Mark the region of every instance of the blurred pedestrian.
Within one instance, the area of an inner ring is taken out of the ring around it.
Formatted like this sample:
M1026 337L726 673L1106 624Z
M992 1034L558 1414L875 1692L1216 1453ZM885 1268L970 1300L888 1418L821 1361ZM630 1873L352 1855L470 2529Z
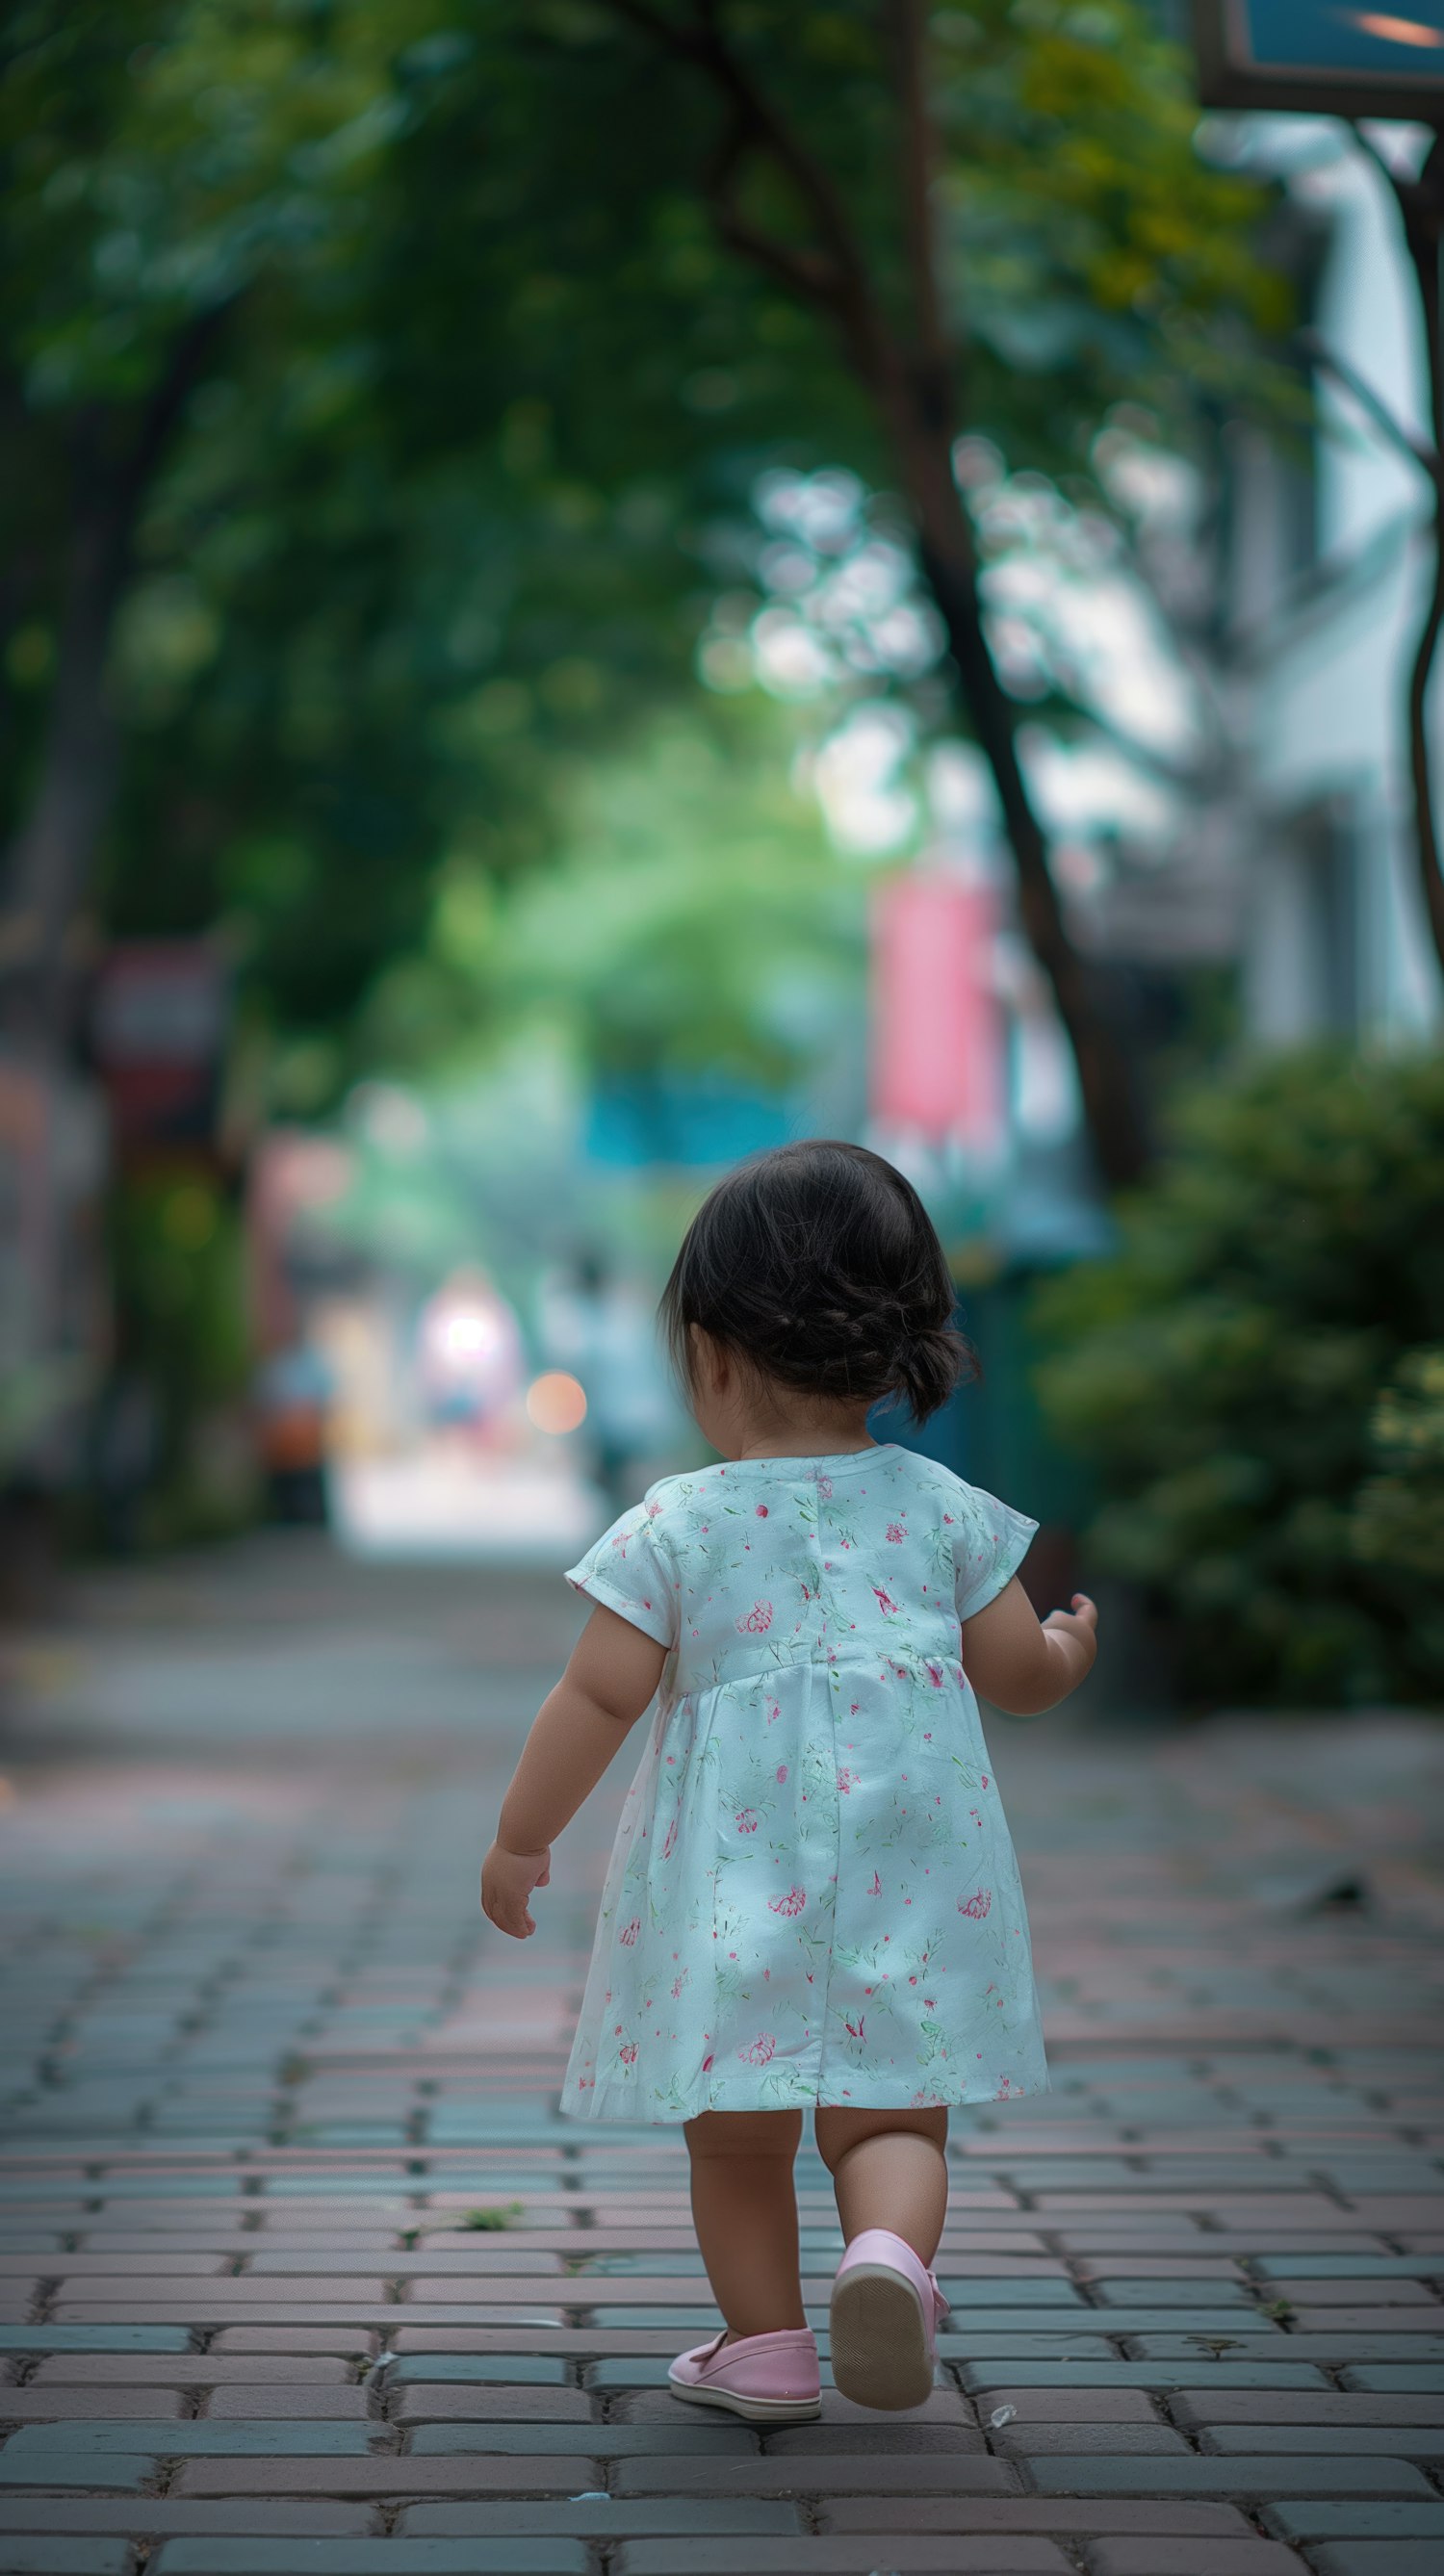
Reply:
M524 1377L524 1350L515 1312L482 1269L471 1268L454 1272L422 1306L417 1329L417 1372L427 1416L434 1425L485 1437L495 1432L513 1408Z
M257 1372L254 1396L259 1454L266 1485L268 1517L283 1524L323 1527L327 1520L326 1453L333 1384L331 1369L323 1353L309 1340L302 1338L268 1355Z
M1047 2078L1020 1877L980 1725L975 1684L1004 1709L1041 1711L1070 1693L1094 1661L1096 1612L1083 1596L1039 1625L1016 1574L1037 1525L933 1462L868 1436L868 1408L892 1394L926 1418L971 1368L939 1239L908 1181L855 1145L811 1142L760 1157L719 1184L687 1233L662 1305L695 1419L724 1463L659 1483L598 1542L569 1578L596 1606L566 1673L533 1724L482 1871L482 1906L499 1929L523 1939L535 1928L527 1900L550 1879L550 1848L646 1708L655 1714L617 1836L563 2102L579 2118L685 2122L698 2238L725 2329L671 2367L673 2394L762 2422L819 2413L818 2353L802 2309L792 2161L809 2106L848 2242L832 2297L831 2355L838 2389L874 2408L916 2407L929 2393L940 2298L930 2267L945 2219L947 2106L1035 2094Z
M578 1255L568 1276L547 1288L542 1298L542 1333L552 1362L577 1377L587 1401L586 1430L595 1477L615 1512L634 1500L646 1465L664 1452L675 1417L659 1355L654 1318L646 1301L627 1283L614 1276L602 1255L589 1251Z

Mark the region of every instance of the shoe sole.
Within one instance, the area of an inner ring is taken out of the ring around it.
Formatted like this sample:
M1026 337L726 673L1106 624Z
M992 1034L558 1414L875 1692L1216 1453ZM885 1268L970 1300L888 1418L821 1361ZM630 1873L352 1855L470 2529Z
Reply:
M903 2275L885 2265L863 2262L848 2269L833 2286L830 2311L830 2353L835 2386L848 2400L877 2411L900 2411L921 2406L933 2390L935 2365L921 2305L915 2290Z
M745 2420L755 2422L817 2420L821 2414L821 2396L809 2399L761 2398L720 2388L689 2384L669 2377L669 2387L673 2396L683 2401L731 2412Z

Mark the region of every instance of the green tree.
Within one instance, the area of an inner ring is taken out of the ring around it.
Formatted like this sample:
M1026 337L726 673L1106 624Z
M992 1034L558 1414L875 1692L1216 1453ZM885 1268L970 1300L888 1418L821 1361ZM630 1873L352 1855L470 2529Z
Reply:
M16 790L4 875L7 1020L41 1032L64 1017L77 917L87 904L120 768L122 712L109 673L118 618L139 570L145 520L160 480L199 415L201 397L244 335L286 346L288 293L347 273L366 163L385 131L365 124L375 85L355 56L314 50L304 20L231 0L207 9L179 0L129 0L104 8L25 0L7 18L0 100L0 423L10 576L3 605L11 686L18 682ZM353 149L336 152L350 120Z
M453 256L495 241L503 207L507 258L529 242L531 273L575 335L557 435L582 472L608 475L619 422L606 382L627 384L626 425L646 446L657 406L636 400L642 343L665 398L775 422L802 449L896 479L912 512L922 568L945 626L964 714L991 765L1019 877L1021 915L1071 1035L1100 1168L1114 1182L1137 1174L1146 1149L1140 1112L1099 971L1070 942L1016 748L1017 717L990 649L975 533L952 466L961 429L988 428L1012 457L1087 476L1089 443L1113 402L1143 399L1177 427L1191 392L1216 399L1244 381L1231 340L1284 317L1279 295L1248 247L1261 197L1198 161L1186 64L1133 0L988 0L968 15L907 0L798 8L753 0L530 0L491 11L432 120L399 155L414 219L434 225L442 204ZM473 160L461 183L445 144L461 131Z
M886 0L623 5L623 0L396 0L277 11L254 0L125 0L113 11L26 0L8 24L0 331L16 581L10 606L18 740L3 933L9 1013L56 982L103 850L108 917L141 928L231 916L250 945L252 986L292 1026L343 1028L384 956L422 937L437 861L463 844L484 872L526 865L546 850L557 769L689 685L692 647L749 484L769 461L851 462L869 483L900 486L949 639L962 710L992 764L1019 870L1023 916L1072 1032L1101 1161L1112 1178L1136 1168L1140 1127L1099 974L1068 942L987 633L976 532L951 469L955 432L972 426L1106 506L1088 465L1093 433L1124 394L1171 433L1252 383L1249 333L1274 313L1248 244L1260 197L1198 162L1182 62L1133 0L983 0L970 16Z

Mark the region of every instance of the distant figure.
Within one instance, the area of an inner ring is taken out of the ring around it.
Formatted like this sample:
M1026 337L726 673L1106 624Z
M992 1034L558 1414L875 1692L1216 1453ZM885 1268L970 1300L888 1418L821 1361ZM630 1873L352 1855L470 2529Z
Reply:
M423 1403L432 1425L489 1433L513 1408L524 1376L524 1352L516 1315L483 1270L457 1270L422 1306L417 1329L417 1368Z
M301 1340L267 1356L257 1373L254 1396L260 1458L267 1489L269 1518L286 1524L323 1527L328 1519L325 1467L328 1424L334 1384L328 1362L314 1344Z
M570 1277L552 1288L543 1299L542 1332L550 1358L577 1378L587 1399L586 1429L595 1477L615 1510L635 1499L638 1474L666 1448L673 1415L650 1307L637 1292L610 1274L601 1256L588 1251L576 1258Z
M971 1366L941 1245L919 1197L899 1171L857 1145L811 1141L761 1156L720 1183L688 1230L663 1301L671 1344L697 1423L721 1462L660 1481L597 1542L568 1578L596 1605L568 1667L532 1726L482 1869L482 1904L491 1923L520 1940L536 1929L528 1904L551 1879L551 1847L645 1711L647 1744L622 1813L561 2106L580 2120L684 2124L699 2244L726 2330L671 2365L673 2395L765 2423L820 2414L818 2352L802 2303L792 2165L807 2108L848 2242L831 2299L831 2365L841 2394L882 2411L918 2407L931 2393L940 2294L930 2269L946 2215L948 2106L1035 2095L1047 2079L1022 1887L974 1694L1019 1713L1049 1708L1077 1687L1094 1661L1096 1611L1082 1595L1040 1624L1016 1575L1037 1524L933 1462L869 1437L869 1408L898 1395L920 1420L938 1409Z
M154 1383L140 1367L118 1359L100 1394L92 1427L93 1476L103 1544L115 1556L130 1556L140 1543L144 1498L156 1477L161 1460L162 1436L160 1408Z

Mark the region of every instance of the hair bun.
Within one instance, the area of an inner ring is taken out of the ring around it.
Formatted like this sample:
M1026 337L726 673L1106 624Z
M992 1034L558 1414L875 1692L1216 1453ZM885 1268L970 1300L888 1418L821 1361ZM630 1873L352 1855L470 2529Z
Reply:
M953 1323L955 1291L936 1232L911 1183L880 1157L854 1144L818 1141L781 1148L742 1166L716 1187L689 1229L663 1299L663 1312L679 1374L688 1379L694 1324L767 1378L818 1397L868 1404L900 1394L919 1421L935 1411L977 1366L970 1346Z

